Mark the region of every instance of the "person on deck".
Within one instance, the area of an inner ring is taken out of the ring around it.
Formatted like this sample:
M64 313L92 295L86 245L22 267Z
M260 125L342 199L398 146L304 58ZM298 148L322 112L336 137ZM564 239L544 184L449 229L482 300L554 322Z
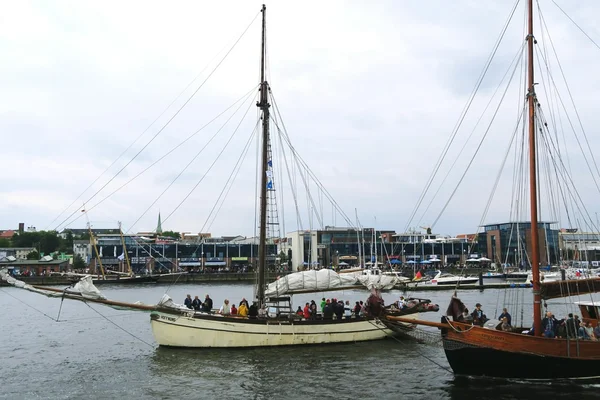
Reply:
M600 341L600 323L599 321L597 325L594 329L594 335L596 339Z
M199 311L202 305L202 303L199 299L198 296L195 296L193 301L192 302L192 306L194 310Z
M311 314L310 303L308 302L306 302L304 309L302 312L302 316L307 320L311 318Z
M405 296L400 296L398 303L398 308L401 310L405 309L407 307L407 303L405 298L403 297Z
M481 308L481 304L477 303L475 307L476 307L474 311L472 313L473 321L473 325L476 325L483 326L487 320L488 320L486 316L483 312Z
M244 298L240 304L238 310L238 315L242 317L246 317L248 316L248 312L247 301L246 302Z
M317 319L317 306L315 301L313 300L311 300L309 307L310 319L314 320Z
M188 294L184 302L184 304L187 308L191 309L193 308L192 304L193 302L190 294Z
M208 294L206 294L204 303L203 303L202 307L202 311L209 313L212 312L213 306L213 301Z
M230 311L230 314L233 315L237 315L238 311L238 310L235 305L236 304L232 304Z
M320 304L321 311L323 314L324 308L327 302L325 298L322 298L322 300Z
M334 312L336 316L337 319L340 320L343 318L344 312L344 304L342 300L340 300L335 303L334 304Z
M258 315L258 306L256 301L254 301L252 305L249 307L248 312L248 317L251 319L256 319Z
M543 335L547 338L555 338L558 325L558 322L551 312L547 312L545 317L542 321L542 329Z
M585 324L582 323L578 330L578 338L581 340L590 340L591 338L587 329L586 328Z
M323 319L327 319L330 320L333 318L334 310L332 305L329 299L326 301L325 307L323 309Z
M352 315L352 310L350 306L350 304L348 300L346 300L344 307L344 315L345 319L350 319Z
M507 317L503 317L502 320L500 327L501 330L507 332L512 331L512 326L508 323L508 319Z
M218 313L224 315L230 315L231 311L229 304L229 300L227 299L225 299L223 304L219 310Z
M359 302L357 300L356 302L353 310L355 317L355 318L359 318L360 314L361 306Z
M577 338L578 328L575 321L572 313L569 313L567 319L565 323L566 327L566 333L568 338L573 339Z
M585 331L586 335L586 339L591 340L596 340L596 338L594 335L594 330L591 323L589 322L583 322L582 325L582 327Z
M499 317L499 321L503 321L503 318L507 317L506 318L509 325L512 325L512 319L510 314L508 313L507 308L503 308L503 312L501 313Z

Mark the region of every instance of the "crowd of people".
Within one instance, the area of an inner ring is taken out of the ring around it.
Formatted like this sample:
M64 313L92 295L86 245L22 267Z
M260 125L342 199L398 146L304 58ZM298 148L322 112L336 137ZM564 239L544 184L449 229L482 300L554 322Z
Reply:
M221 307L216 312L217 314L239 316L241 317L256 318L265 310L259 310L257 302L254 302L250 305L248 301L243 297L242 299L238 304L232 303L227 299L225 299ZM204 302L201 301L198 296L195 296L193 300L189 293L184 301L184 306L190 309L207 313L214 313L213 301L207 293Z
M304 307L298 306L295 314L299 317L308 320L323 319L328 320L357 318L365 316L367 312L366 304L362 301L356 301L354 305L351 305L349 300L344 301L334 298L328 299L322 298L319 307L314 300L307 302ZM230 303L229 299L225 299L221 307L216 312L213 306L213 301L207 293L203 302L196 295L192 300L192 296L188 294L184 301L184 306L192 310L209 313L214 313L223 315L253 318L266 316L267 312L266 308L260 308L255 300L251 304L244 298L238 303Z
M315 301L306 302L304 308L299 305L296 314L301 317L308 320L323 319L327 320L338 319L349 319L353 317L358 318L364 316L366 313L366 304L362 301L356 301L354 305L351 305L349 300L344 301L333 298L327 299L323 297L320 303L320 307L318 307Z
M600 321L594 328L591 322L581 321L578 315L569 312L567 317L559 320L554 316L552 312L547 312L541 323L543 337L552 338L563 338L585 340L600 340ZM471 313L465 308L459 321L475 325L482 326L489 320L483 311L480 303L477 303L473 312ZM512 324L512 318L506 307L498 318L499 322L496 326L496 330L509 331L514 331ZM525 331L528 335L535 335L534 327L532 326L529 330Z
M600 340L600 321L594 328L590 322L580 321L579 316L569 313L567 317L560 320L556 319L552 312L547 312L545 317L542 321L542 331L544 336L550 338L576 338L582 340ZM533 327L531 330L531 334L533 334Z

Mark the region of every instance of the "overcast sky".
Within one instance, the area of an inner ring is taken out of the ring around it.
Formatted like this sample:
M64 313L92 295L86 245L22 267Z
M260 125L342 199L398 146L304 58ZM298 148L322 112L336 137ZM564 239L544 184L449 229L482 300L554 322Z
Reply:
M85 227L84 202L89 199L150 140L196 90L260 10L261 2L155 1L51 2L1 1L0 24L0 129L2 133L2 189L0 193L0 229L16 228L19 222L45 229ZM353 219L355 207L363 225L403 231L431 170L444 147L512 7L514 1L408 1L274 2L267 4L269 82L294 146L344 211ZM230 111L86 215L95 227L113 227L121 220L125 231L153 230L160 210L164 229L190 232L209 231L215 235L254 234L256 141L252 146L214 223L205 222L257 122L254 96L242 102L238 112ZM128 167L85 205L88 210L259 84L260 15L245 35L182 111ZM477 230L516 120L519 104L518 75L473 166L433 230L443 234L469 233ZM549 1L542 0L542 9L592 149L598 149L598 70L600 51ZM443 185L422 219L423 208L409 226L432 225L457 183L489 121L490 111L448 177L444 177L523 41L523 0L462 130L424 204ZM597 20L600 3L593 1L556 1L598 43L600 38ZM505 175L484 222L509 220L513 160L509 159ZM567 146L574 177L588 176L579 180L592 215L598 195L575 145ZM296 185L275 181L278 189L297 187L302 229L309 229L307 198L296 170ZM285 232L299 229L292 196L287 192L283 200ZM232 119L160 199L151 205L232 114ZM348 225L326 200L322 201L325 225ZM78 196L160 116L155 124L78 200ZM217 159L215 165L180 208L172 212ZM219 154L247 109L249 113L219 158ZM557 67L552 72L555 80L562 80ZM278 175L284 165L274 160ZM78 219L63 221L73 212ZM320 193L312 186L315 200ZM565 90L562 99L570 103Z

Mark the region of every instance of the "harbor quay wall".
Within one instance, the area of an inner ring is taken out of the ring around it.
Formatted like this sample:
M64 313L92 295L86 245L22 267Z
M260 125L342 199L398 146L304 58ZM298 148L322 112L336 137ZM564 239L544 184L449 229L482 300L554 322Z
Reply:
M223 273L198 273L154 275L159 277L157 283L174 284L187 283L224 282L253 282L257 279L254 272L241 273L225 272ZM52 286L69 285L73 282L74 278L65 276L34 276L30 277L17 277L21 280L30 285L45 285ZM470 269L446 269L443 271L461 275L478 275L482 270L478 268ZM276 277L286 275L269 271L266 275L266 282L272 282L278 278ZM0 280L0 286L8 286L8 284ZM434 273L434 270L429 270L425 272L429 274ZM412 279L412 270L411 273L406 275ZM116 281L110 283L119 284L120 282Z
M160 276L157 283L193 283L216 282L230 282L234 281L247 282L254 282L256 279L256 274L251 272L249 273L210 273L206 274L200 273L191 273L179 275L168 275ZM269 281L276 279L276 276L270 276L267 273L266 280Z
M256 278L255 273L216 273L204 274L201 273L197 274L165 275L154 275L159 277L157 283L193 283L216 282L254 282ZM74 279L73 277L61 276L34 276L32 277L19 277L19 279L30 285L51 286L70 285ZM276 279L278 275L273 275L267 274L267 281L271 281ZM7 283L0 280L0 286L9 286ZM118 284L123 283L116 280L110 283ZM139 283L142 284L149 284L147 283Z

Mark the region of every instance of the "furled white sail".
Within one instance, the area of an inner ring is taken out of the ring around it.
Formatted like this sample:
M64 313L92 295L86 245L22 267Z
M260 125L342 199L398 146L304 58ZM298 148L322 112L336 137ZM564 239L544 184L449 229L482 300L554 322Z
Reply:
M189 308L184 305L175 303L169 295L165 293L157 305L164 308L168 308L189 311Z
M85 298L92 299L107 299L94 285L92 280L92 276L88 275L80 279L72 288L65 289L66 292L70 293L79 294Z
M384 275L370 275L358 273L353 273L339 274L332 270L327 269L304 271L290 274L280 278L268 285L265 294L268 297L285 295L300 291L310 291L319 292L331 290L339 290L345 288L350 288L362 285L369 289L377 289L384 290L393 288L398 282L396 277Z
M65 293L80 295L84 298L89 299L107 299L93 284L91 275L87 275L80 279L75 285L64 290ZM0 278L12 286L28 290L29 291L45 295L49 297L61 297L63 294L59 292L40 289L28 284L9 275L7 269L2 269L0 272Z

